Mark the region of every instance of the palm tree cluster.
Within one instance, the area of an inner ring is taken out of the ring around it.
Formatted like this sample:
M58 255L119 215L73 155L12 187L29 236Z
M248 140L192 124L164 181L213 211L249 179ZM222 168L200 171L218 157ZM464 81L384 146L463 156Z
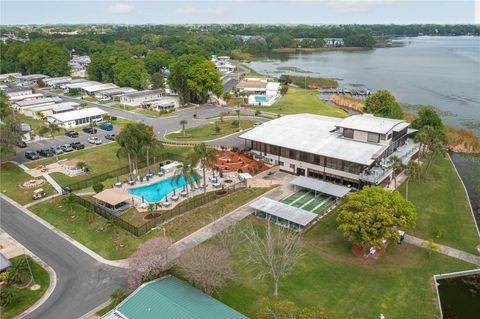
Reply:
M147 169L150 170L150 160L153 155L154 158L163 150L163 145L156 137L152 127L141 123L131 123L123 127L116 139L118 144L120 145L120 149L117 152L117 157L120 157L126 154L129 162L129 170L131 175L138 174L139 169L138 164L140 159L145 159L147 163Z

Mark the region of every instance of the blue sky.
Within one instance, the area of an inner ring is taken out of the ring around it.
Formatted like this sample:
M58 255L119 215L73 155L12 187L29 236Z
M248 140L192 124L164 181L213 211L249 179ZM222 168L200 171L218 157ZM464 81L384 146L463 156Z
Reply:
M185 24L208 23L251 23L274 24L278 23L293 24L347 24L356 23L360 24L393 23L397 24L424 23L452 24L457 23L474 24L475 0L312 0L308 1L296 0L269 0L257 1L253 0L167 1L159 0L143 1L59 0L55 1L25 0L1 0L0 24L43 24L110 23L135 24Z

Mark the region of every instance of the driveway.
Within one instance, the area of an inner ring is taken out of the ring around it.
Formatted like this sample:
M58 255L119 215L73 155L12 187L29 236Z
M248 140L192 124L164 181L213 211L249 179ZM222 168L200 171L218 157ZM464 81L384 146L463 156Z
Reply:
M57 276L56 286L51 296L38 308L26 316L26 318L42 318L55 319L78 318L94 308L107 301L114 290L126 287L126 270L105 265L100 263L20 210L0 197L1 215L1 228L54 269Z

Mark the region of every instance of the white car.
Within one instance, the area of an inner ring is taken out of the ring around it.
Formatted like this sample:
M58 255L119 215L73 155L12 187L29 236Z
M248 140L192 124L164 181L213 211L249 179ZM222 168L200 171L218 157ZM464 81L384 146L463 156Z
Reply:
M97 145L102 144L102 140L97 137L89 137L88 140L89 143Z

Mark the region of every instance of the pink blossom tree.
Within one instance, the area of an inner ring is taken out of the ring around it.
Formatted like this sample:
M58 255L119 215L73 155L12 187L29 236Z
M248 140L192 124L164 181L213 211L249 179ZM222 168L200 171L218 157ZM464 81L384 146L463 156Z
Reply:
M128 258L128 285L129 289L134 290L141 284L143 279L149 276L154 275L168 269L169 257L169 248L174 242L171 238L165 237L157 237L149 240L140 245L137 251Z

